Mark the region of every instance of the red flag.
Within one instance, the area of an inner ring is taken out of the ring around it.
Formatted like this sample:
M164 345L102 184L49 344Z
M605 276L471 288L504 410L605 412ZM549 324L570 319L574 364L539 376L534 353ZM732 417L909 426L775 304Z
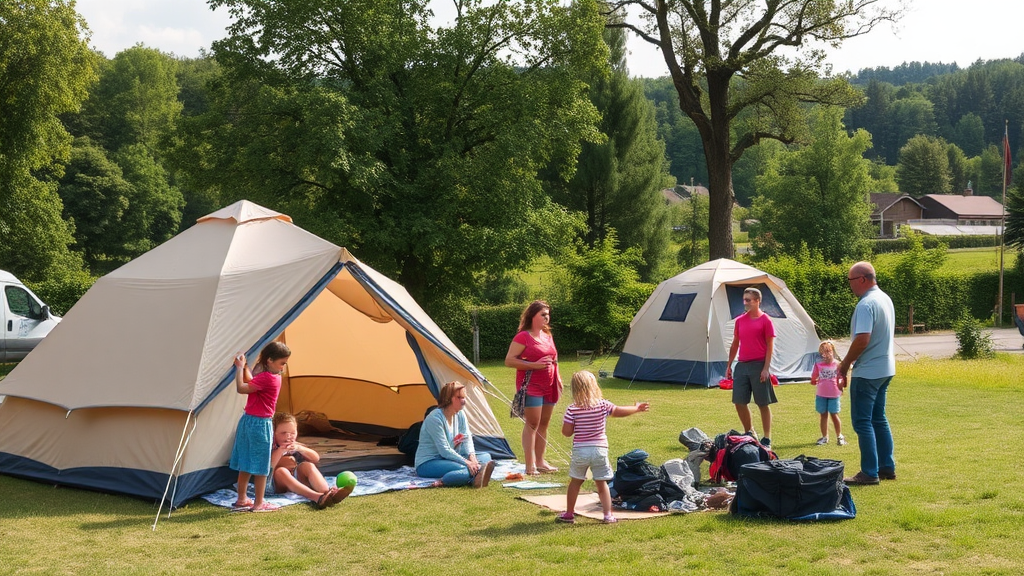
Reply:
M1004 184L1007 189L1009 187L1012 180L1012 164L1009 144L1008 139L1008 131L1004 133Z

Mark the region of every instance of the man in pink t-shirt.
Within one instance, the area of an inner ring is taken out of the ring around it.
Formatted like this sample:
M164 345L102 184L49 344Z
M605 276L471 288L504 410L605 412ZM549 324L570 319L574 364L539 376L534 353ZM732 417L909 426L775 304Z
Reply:
M761 292L755 288L746 288L743 293L744 314L735 319L734 334L726 370L725 377L733 379L732 401L735 406L744 430L753 435L752 420L749 404L752 395L755 403L759 407L764 433L760 443L766 447L771 447L771 426L772 414L770 405L778 401L770 380L770 368L775 336L774 327L769 316L760 310ZM735 373L731 368L739 353Z

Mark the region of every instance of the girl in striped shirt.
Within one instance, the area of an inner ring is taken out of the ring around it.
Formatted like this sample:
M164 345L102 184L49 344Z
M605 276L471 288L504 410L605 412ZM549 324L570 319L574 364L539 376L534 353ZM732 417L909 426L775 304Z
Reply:
M608 457L608 442L606 432L606 420L607 416L622 417L649 410L648 402L641 402L629 407L619 407L604 399L595 376L590 371L580 371L573 375L571 383L573 402L566 410L563 421L562 434L574 438L571 463L569 471L570 481L567 491L567 510L556 518L559 522L574 523L575 505L581 487L586 478L587 470L591 470L602 506L605 524L618 521L613 515L608 482L614 476Z

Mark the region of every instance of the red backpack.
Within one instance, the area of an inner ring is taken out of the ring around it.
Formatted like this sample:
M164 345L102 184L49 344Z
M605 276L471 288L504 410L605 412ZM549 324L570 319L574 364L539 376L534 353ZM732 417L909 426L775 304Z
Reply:
M762 445L756 438L734 431L716 437L712 450L708 457L711 462L709 473L712 481L718 483L725 481L737 481L736 472L741 465L749 463L774 460L778 459L777 455L771 450Z

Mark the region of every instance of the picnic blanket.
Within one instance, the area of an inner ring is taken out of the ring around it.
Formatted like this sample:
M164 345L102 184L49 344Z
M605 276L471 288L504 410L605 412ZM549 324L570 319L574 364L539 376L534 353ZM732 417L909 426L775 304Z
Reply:
M349 497L377 494L392 491L431 487L435 479L416 476L415 467L404 466L395 470L370 470L354 472L357 479L357 486ZM235 489L225 488L200 497L214 505L230 508L237 500L237 485ZM492 476L493 480L499 481L511 473L521 473L525 471L524 465L512 460L497 460L495 464L495 469ZM309 502L305 497L290 492L282 494L266 495L265 501L280 506ZM336 476L324 477L330 487L336 487ZM255 498L253 485L249 484L247 493L250 498Z

